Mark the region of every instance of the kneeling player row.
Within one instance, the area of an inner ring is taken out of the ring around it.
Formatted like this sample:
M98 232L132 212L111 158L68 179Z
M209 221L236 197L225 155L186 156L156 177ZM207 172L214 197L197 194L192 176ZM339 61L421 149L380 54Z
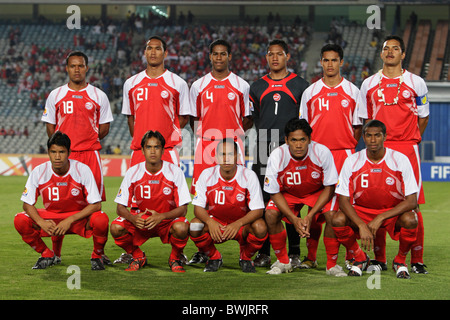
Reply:
M193 201L195 218L189 223L185 218L188 204L191 200L184 175L179 167L161 160L165 139L157 132L149 131L144 135L141 145L145 160L127 171L115 200L119 217L112 222L110 229L117 245L123 248L132 259L127 270L136 270L146 265L146 258L139 246L151 237L160 237L163 243L170 243L173 248L168 262L173 272L183 272L183 250L190 236L198 249L198 256L207 256L206 271L217 271L223 262L215 244L234 239L240 243L240 264L244 272L255 272L251 258L261 247L268 236L278 260L267 273L278 274L292 271L286 249L286 235L282 220L292 224L301 237L309 237L311 222L322 213L326 221L324 240L327 257L327 274L338 276L346 275L336 263L339 245L343 244L353 254L354 262L349 275L359 276L370 260L356 241L357 233L361 236L363 249L373 248L373 239L379 230L388 230L392 237L400 240L400 250L393 263L398 277L409 278L405 260L417 231L417 219L412 211L416 206L417 187L409 160L404 155L384 147L386 132L384 124L375 120L367 123L362 132L367 148L349 157L344 164L336 191L339 196L340 212L335 192L338 176L331 153L325 146L311 141L311 128L305 120L293 119L285 127L286 144L273 151L269 158L263 190L271 194L271 201L265 206L256 173L237 164L237 145L231 138L219 141L216 154L218 165L203 171L198 180ZM16 215L15 224L24 241L42 255L34 268L43 268L56 262L64 233L76 233L86 237L93 235L94 247L91 260L93 269L103 269L105 259L103 249L107 239L108 223L99 209L100 197L88 167L69 159L70 141L66 135L57 133L49 139L48 146L50 161L33 170L22 196L25 212ZM52 236L54 246L52 252L42 241L41 236ZM43 198L45 210L38 211L34 206L39 193ZM311 209L303 219L298 215L303 204Z

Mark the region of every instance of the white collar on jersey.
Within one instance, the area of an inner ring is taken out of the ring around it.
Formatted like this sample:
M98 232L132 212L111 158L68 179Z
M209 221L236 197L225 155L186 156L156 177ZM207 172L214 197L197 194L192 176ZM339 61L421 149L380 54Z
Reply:
M403 75L404 71L405 70L401 69L401 74L399 78L399 82L397 94L392 103L386 103L385 98L383 91L385 89L381 89L381 85L383 77L382 69L381 68L378 72L380 80L379 79L378 88L378 97L380 97L385 106L388 106L398 104L399 97L401 86L404 81Z

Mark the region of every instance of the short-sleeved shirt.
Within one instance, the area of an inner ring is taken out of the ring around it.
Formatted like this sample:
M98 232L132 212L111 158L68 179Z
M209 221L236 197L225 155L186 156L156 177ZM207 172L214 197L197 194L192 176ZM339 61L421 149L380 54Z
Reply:
M274 150L269 157L264 184L264 191L270 194L283 193L288 193L293 196L299 198L307 196L322 190L326 186L331 186L336 184L338 180L338 176L331 152L328 148L321 144L311 141L306 156L301 160L294 159L291 155L287 144L281 146Z
M304 91L308 86L308 82L294 73L289 73L284 79L273 79L267 74L250 85L250 99L252 107L252 117L254 121L258 136L258 140L262 141L275 142L284 141L284 127L289 120L298 116L300 103Z
M244 137L243 118L251 115L249 104L249 84L244 80L235 74L231 72L225 79L217 80L209 73L193 83L190 90L190 96L191 104L195 106L196 110L196 115L199 120L198 126L196 134L206 140L219 140L226 137Z
M156 78L150 78L145 70L127 79L123 88L123 97L122 114L134 116L134 133L130 147L133 151L141 149L141 139L148 130L159 131L163 136L166 142L166 147L173 147L181 144L182 136L178 115L195 115L195 111L191 107L189 99L189 90L186 82L179 76L167 70L160 76Z
M225 224L233 222L243 217L250 211L260 209L264 209L264 202L262 196L262 192L256 174L251 170L237 164L237 170L235 176L230 180L223 179L220 173L220 165L216 166L206 169L201 173L196 186L196 192L192 204L206 209L208 213Z
M336 87L328 87L321 78L306 89L302 97L300 108L300 118L307 120L313 130L311 135L311 139L326 146L331 150L354 149L358 142L354 137L354 133L353 126L363 125L357 114L356 105L359 94L359 89L349 81L342 77L342 81Z
M71 140L71 151L87 151L100 150L101 146L99 136L99 125L112 122L113 118L108 97L103 91L89 84L84 89L77 91L71 90L67 84L51 91L46 102L44 112L41 118L41 121L56 125L55 131L60 131L68 135Z
M387 209L392 208L405 199L405 197L418 192L418 188L412 167L407 157L401 153L388 148L386 148L385 156L379 162L374 163L368 159L366 148L348 157L345 161L339 177L339 182L335 192L339 194L350 198L355 207L361 207L371 209Z
M37 167L31 172L20 200L30 205L34 205L40 195L42 198L44 208L49 211L56 213L61 213L81 211L89 204L100 202L102 200L98 190L96 182L92 173L88 166L78 161L69 159L70 167L67 173L63 177L54 172L50 161L43 163Z
M387 141L406 142L417 144L421 141L421 137L418 125L418 118L423 118L429 116L429 104L427 96L428 90L424 80L420 77L405 70L401 77L391 78L386 77L383 73L377 73L366 79L362 84L360 90L360 95L358 101L358 116L364 119L376 119L381 121L386 125L387 131ZM397 103L392 105L385 105L393 102L398 99ZM399 88L400 79L404 80Z
M141 212L145 212L149 210L154 210L160 213L167 212L183 205L188 204L191 200L188 188L183 171L177 166L164 160L162 167L157 173L153 174L146 170L145 162L139 163L127 170L115 200L116 203L129 207L136 204Z

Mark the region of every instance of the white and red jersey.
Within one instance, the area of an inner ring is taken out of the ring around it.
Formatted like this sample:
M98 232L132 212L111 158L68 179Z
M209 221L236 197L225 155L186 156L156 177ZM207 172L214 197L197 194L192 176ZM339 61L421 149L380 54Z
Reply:
M327 87L322 78L309 86L302 95L300 106L300 118L306 119L313 129L311 139L326 146L331 150L354 149L358 142L354 137L354 133L353 126L362 125L362 121L358 116L356 108L357 101L359 94L359 89L349 81L342 77L342 81L334 87Z
M139 163L127 170L115 200L116 203L129 207L136 204L141 212L148 210L154 210L160 213L167 212L183 205L188 204L191 200L188 188L183 171L177 166L164 160L162 167L157 173L153 174L147 171L144 162Z
M256 174L251 170L237 164L237 170L235 176L230 180L223 179L220 173L220 166L217 165L213 167L205 169L201 174L196 185L196 192L192 204L206 209L213 216L225 224L231 223L243 217L250 211L260 209L264 209L264 203L261 189Z
M199 120L198 128L196 133L198 137L202 137L207 140L213 139L218 140L227 137L244 137L243 118L251 115L249 100L249 91L250 87L248 83L234 73L231 72L224 80L217 80L209 73L193 83L190 90L190 94L191 104L196 107L196 114Z
M68 135L71 141L71 150L76 151L87 151L100 150L101 146L99 136L99 125L112 122L113 118L108 98L106 94L96 87L89 84L83 89L78 91L71 90L67 84L51 91L47 99L44 112L42 116L41 120L48 123L56 125L55 131L60 131Z
M67 173L63 177L54 172L50 161L43 163L37 167L31 172L20 200L30 205L34 205L40 195L42 198L43 204L45 209L51 212L65 214L63 213L80 211L88 205L102 201L93 174L88 166L78 161L69 159L70 167Z
M311 141L308 147L308 151L305 157L301 160L296 160L292 157L287 143L275 149L269 156L264 184L264 191L270 194L275 194L281 192L288 193L296 197L301 198L313 194L327 186L331 186L336 184L338 180L338 175L331 152L328 148L321 144Z
M366 149L360 151L352 155L347 158L340 173L338 185L336 189L336 193L351 198L352 203L356 206L372 209L387 209L392 208L405 199L406 196L416 193L419 191L414 175L412 167L407 157L401 153L385 147L385 155L381 161L374 163L368 159Z
M421 141L421 137L418 125L418 118L423 118L429 116L429 105L427 95L428 90L424 80L420 77L405 70L402 76L391 79L379 72L366 79L361 85L360 94L358 101L358 116L364 119L376 119L381 121L387 126L387 141L411 142L416 144ZM392 105L385 105L393 102L398 99L397 103ZM402 81L400 88L398 84Z
M195 115L195 110L191 107L189 99L189 89L186 82L177 75L167 70L160 76L156 78L151 78L147 74L145 70L127 79L124 84L123 91L123 97L122 114L134 116L134 133L130 148L133 150L137 150L141 149L141 139L148 130L159 131L165 139L166 143L166 147L173 147L181 144L182 136L178 116L183 115Z

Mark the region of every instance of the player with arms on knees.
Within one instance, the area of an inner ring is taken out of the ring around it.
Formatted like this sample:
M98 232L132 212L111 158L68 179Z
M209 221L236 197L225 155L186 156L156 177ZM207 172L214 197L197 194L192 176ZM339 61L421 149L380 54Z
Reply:
M148 131L141 140L142 151L146 160L131 167L126 173L115 200L117 204L117 211L118 217L111 224L111 233L117 245L125 250L133 259L125 271L135 271L144 267L147 263L146 255L140 248L149 238L159 237L163 243L170 243L172 249L169 259L169 266L173 272L185 272L182 261L186 260L183 253L184 248L188 240L189 224L185 216L187 212L187 206L191 199L183 171L177 166L172 163L162 160L165 144L164 136L157 131ZM131 211L127 208L136 203L138 210Z
M190 235L198 250L208 256L204 272L216 272L223 263L221 254L216 248L215 244L222 243L229 240L236 240L240 246L240 258L239 263L243 272L255 272L252 256L260 249L267 237L267 227L265 222L262 218L264 206L261 189L256 175L253 171L237 164L238 152L237 142L230 138L224 138L217 146L216 154L218 165L204 170L199 177L196 189L196 194L193 200L195 218L191 222Z
M300 107L300 118L307 119L313 130L311 139L329 148L333 156L336 168L339 173L346 158L354 152L361 135L362 121L358 116L356 106L359 93L359 89L353 84L341 76L340 69L344 62L344 51L338 44L327 44L321 48L320 60L323 70L323 77L308 87L303 94ZM323 215L322 219L313 221L310 231L311 235L307 240L308 255L302 262L299 268L313 268L317 266L316 255L320 237L322 232ZM335 261L329 261L328 270L336 265L339 249L339 244L330 225L325 225L323 241L327 243L328 247L335 252L333 256ZM352 258L351 254L347 252L346 261L348 265Z
M15 216L14 223L16 229L22 237L23 241L29 245L37 252L42 254L32 269L44 269L61 262L54 252L47 247L41 237L62 236L68 234L77 234L86 238L93 237L94 248L91 257L91 270L104 270L104 260L109 261L103 252L108 236L109 217L101 209L101 199L94 176L88 166L78 161L69 159L71 144L69 137L65 134L57 131L49 139L47 143L48 153L50 161L44 163L36 167L31 173L27 181L22 197L24 212L19 213ZM39 196L42 197L44 208L38 210L35 205Z
M264 190L271 195L271 200L266 207L265 219L268 225L269 239L278 260L271 267L267 274L277 274L291 272L292 268L286 249L286 231L283 226L282 220L293 225L301 237L309 237L311 224L317 214L324 214L327 223L338 208L334 195L335 185L338 180L338 176L332 155L328 148L311 140L312 129L305 119L298 119L297 117L290 120L285 126L285 144L279 147L272 152L269 158L264 185ZM303 219L298 214L304 205L310 207L307 214ZM326 246L327 259L331 259L328 248ZM327 273L332 272L327 269Z
M402 38L395 36L389 36L385 38L380 56L383 61L383 68L362 83L358 103L358 111L359 117L370 120L375 119L382 121L387 127L385 146L402 153L407 156L413 168L419 191L417 195L418 205L416 210L418 218L418 232L416 241L413 246L411 256L411 270L416 273L427 274L426 266L423 261L424 239L423 217L419 205L425 203L420 166L419 144L427 126L429 118L429 104L427 96L428 90L425 82L422 78L403 69L402 63L405 58L405 46ZM384 249L376 255L376 262L382 265L386 263L385 246L385 236L380 236L375 239L375 246Z
M46 130L49 138L55 131L60 131L68 135L71 141L70 159L76 160L88 165L94 176L102 201L106 201L106 198L100 154L101 146L100 141L109 133L110 125L113 119L109 101L107 96L103 91L92 85L87 83L86 76L89 70L88 63L88 57L82 51L73 51L66 57L66 69L69 79L68 84L59 87L51 91L46 101L45 109L40 121L46 122ZM52 236L53 251L60 260L63 237Z
M284 129L287 122L298 115L301 98L305 90L308 86L308 82L296 74L288 70L288 62L291 57L287 43L280 39L274 39L268 43L266 58L270 72L250 85L250 99L252 107L252 119L255 124L257 138L252 169L258 176L261 188L263 188L268 157L273 150L284 143ZM298 267L300 263L300 237L291 224L287 224L286 229L288 237L289 247L288 253L293 267ZM255 266L270 266L271 262L269 241L267 239L255 259ZM270 199L270 195L263 190L263 196L266 204Z
M417 205L417 195L418 188L412 167L406 155L383 146L387 136L385 124L377 120L372 120L364 125L362 133L366 148L350 156L344 163L336 190L339 195L340 210L335 215L332 220L332 225L339 242L354 253L355 261L349 272L348 276L360 276L370 263L368 255L362 250L371 250L374 246L374 240L383 229L390 234L391 238L399 241L399 251L393 261L393 267L398 278L410 279L410 277L406 263L406 257L416 239L418 222L416 213L414 211ZM357 242L358 236L361 240L362 249Z

